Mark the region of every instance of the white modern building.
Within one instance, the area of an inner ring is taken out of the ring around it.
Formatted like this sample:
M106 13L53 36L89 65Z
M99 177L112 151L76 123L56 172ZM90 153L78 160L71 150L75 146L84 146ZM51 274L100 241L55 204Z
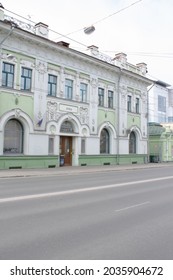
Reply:
M164 123L173 122L173 89L172 89L170 84L164 82L159 80L153 82L153 85L149 86L148 91L148 102L149 102L148 106L149 118L149 122L162 123Z

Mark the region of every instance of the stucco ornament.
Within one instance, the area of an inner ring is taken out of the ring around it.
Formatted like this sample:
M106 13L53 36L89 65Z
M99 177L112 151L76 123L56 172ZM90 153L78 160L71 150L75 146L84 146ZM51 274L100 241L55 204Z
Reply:
M50 132L51 134L55 134L56 130L56 129L55 125L51 125L50 128Z
M80 122L83 124L88 124L89 123L88 108L80 107Z
M91 86L96 88L98 85L98 83L97 79L93 78L91 80Z
M87 129L85 128L83 128L82 131L83 136L85 137L87 134Z
M42 62L39 62L36 66L36 70L41 74L43 74L47 72L47 67L46 63Z
M19 109L15 109L15 118L20 118L21 110Z
M60 115L61 114L57 113L58 106L56 102L48 101L47 104L47 121L51 121L52 120L57 121Z

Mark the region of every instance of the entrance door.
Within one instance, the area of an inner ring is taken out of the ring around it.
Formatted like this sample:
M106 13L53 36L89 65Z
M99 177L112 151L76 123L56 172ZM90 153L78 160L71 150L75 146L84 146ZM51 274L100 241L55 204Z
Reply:
M72 137L67 136L64 136L60 137L61 153L62 156L63 154L64 158L64 165L72 165Z

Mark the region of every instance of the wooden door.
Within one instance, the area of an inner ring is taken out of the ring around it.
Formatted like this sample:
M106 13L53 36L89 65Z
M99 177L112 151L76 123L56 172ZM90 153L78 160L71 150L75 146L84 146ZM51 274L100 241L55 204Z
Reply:
M65 156L64 157L64 165L72 165L72 137L67 136L63 136L60 138L61 150L61 155Z

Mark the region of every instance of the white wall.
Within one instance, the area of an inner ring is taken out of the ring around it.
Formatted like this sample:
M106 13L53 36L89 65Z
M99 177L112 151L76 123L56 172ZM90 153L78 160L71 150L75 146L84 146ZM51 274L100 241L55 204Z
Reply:
M90 136L91 137L87 139L86 154L93 155L91 154L96 155L100 154L100 138L96 137Z
M40 135L36 134L30 134L29 139L29 155L48 155L48 136L46 135L38 134Z

